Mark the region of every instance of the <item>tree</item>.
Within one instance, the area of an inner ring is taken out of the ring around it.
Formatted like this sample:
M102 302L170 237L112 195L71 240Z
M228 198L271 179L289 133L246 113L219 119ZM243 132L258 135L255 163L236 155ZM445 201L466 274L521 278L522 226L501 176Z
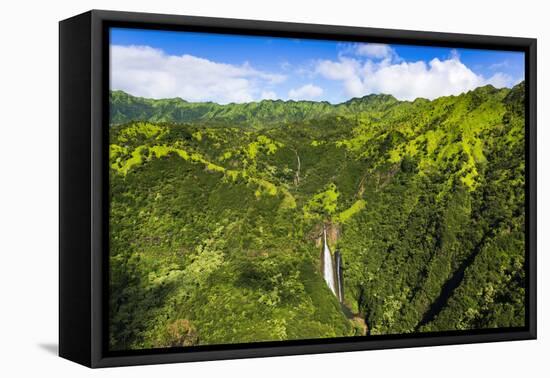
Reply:
M322 192L315 194L307 203L304 207L304 217L307 219L324 219L330 217L336 210L338 202L339 193L334 183L329 183Z

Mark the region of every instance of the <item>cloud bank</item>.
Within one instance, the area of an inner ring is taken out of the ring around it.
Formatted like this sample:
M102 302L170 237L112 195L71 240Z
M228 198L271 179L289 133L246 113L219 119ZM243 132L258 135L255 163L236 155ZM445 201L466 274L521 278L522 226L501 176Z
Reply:
M290 99L297 100L313 100L319 97L323 94L323 90L321 87L311 84L307 84L297 88L289 90L288 96Z
M111 50L111 87L129 92L134 95L152 98L161 98L180 97L189 101L215 101L221 103L254 101L263 97L268 98L274 97L274 92L267 88L282 82L287 78L283 75L263 72L255 69L249 64L235 65L216 62L190 55L175 56L166 54L161 50L146 46L124 46L112 45Z
M327 79L341 82L346 94L351 97L357 97L372 93L381 93L390 94L401 100L413 100L419 97L431 99L449 95L457 95L483 85L490 84L496 87L508 87L515 84L515 80L508 75L499 72L488 78L478 75L460 61L459 55L455 52L447 59L442 60L435 58L427 62L423 61L409 62L404 61L398 57L390 46L377 44L359 44L354 48L355 55L340 55L337 60L319 60L316 67L316 73Z
M241 103L267 99L320 100L331 98L341 101L374 93L390 94L401 100L413 100L419 97L431 99L449 95L456 95L490 83L498 88L514 86L518 80L503 72L509 62L495 62L488 67L491 72L489 77L476 73L461 61L459 54L454 51L446 58L434 58L430 60L404 61L390 45L369 43L340 44L334 59L311 59L300 62L281 62L275 72L266 72L255 68L251 63L245 62L239 65L215 61L187 54L181 55L170 55L157 48L135 45L127 46L111 45L111 88L123 90L133 95L151 98L164 98L179 97L192 102L211 101L223 104L234 102ZM253 59L256 55L252 51L249 55L243 54L245 58ZM306 75L302 72L304 64L308 66Z

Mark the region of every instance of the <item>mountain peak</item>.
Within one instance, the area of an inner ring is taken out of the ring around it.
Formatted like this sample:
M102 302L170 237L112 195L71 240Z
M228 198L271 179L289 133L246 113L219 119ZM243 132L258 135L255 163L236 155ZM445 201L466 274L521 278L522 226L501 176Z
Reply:
M361 97L354 97L343 103L346 104L351 104L361 102L367 102L374 103L372 102L385 103L383 102L391 103L400 102L393 95L387 94L376 94L372 93Z

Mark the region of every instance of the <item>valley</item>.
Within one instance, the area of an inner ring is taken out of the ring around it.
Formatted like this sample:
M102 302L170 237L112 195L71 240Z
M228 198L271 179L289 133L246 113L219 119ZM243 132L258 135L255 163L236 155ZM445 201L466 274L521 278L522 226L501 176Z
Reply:
M109 343L112 350L139 349L218 344L449 331L523 326L525 317L525 144L524 83L507 90L485 86L457 96L399 101L388 95L371 95L334 105L327 102L267 100L242 104L191 103L180 99L155 100L135 97L121 91L111 91L110 164L110 308Z

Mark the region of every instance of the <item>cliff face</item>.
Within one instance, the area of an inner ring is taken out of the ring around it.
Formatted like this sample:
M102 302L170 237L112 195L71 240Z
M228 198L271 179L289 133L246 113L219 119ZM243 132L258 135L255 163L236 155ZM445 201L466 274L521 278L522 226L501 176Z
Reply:
M324 224L325 229L326 227L327 237L327 242L332 250L336 245L340 236L342 232L342 225L335 223L328 222ZM323 244L323 224L319 224L314 227L311 232L309 239L314 241L316 248L322 248Z

